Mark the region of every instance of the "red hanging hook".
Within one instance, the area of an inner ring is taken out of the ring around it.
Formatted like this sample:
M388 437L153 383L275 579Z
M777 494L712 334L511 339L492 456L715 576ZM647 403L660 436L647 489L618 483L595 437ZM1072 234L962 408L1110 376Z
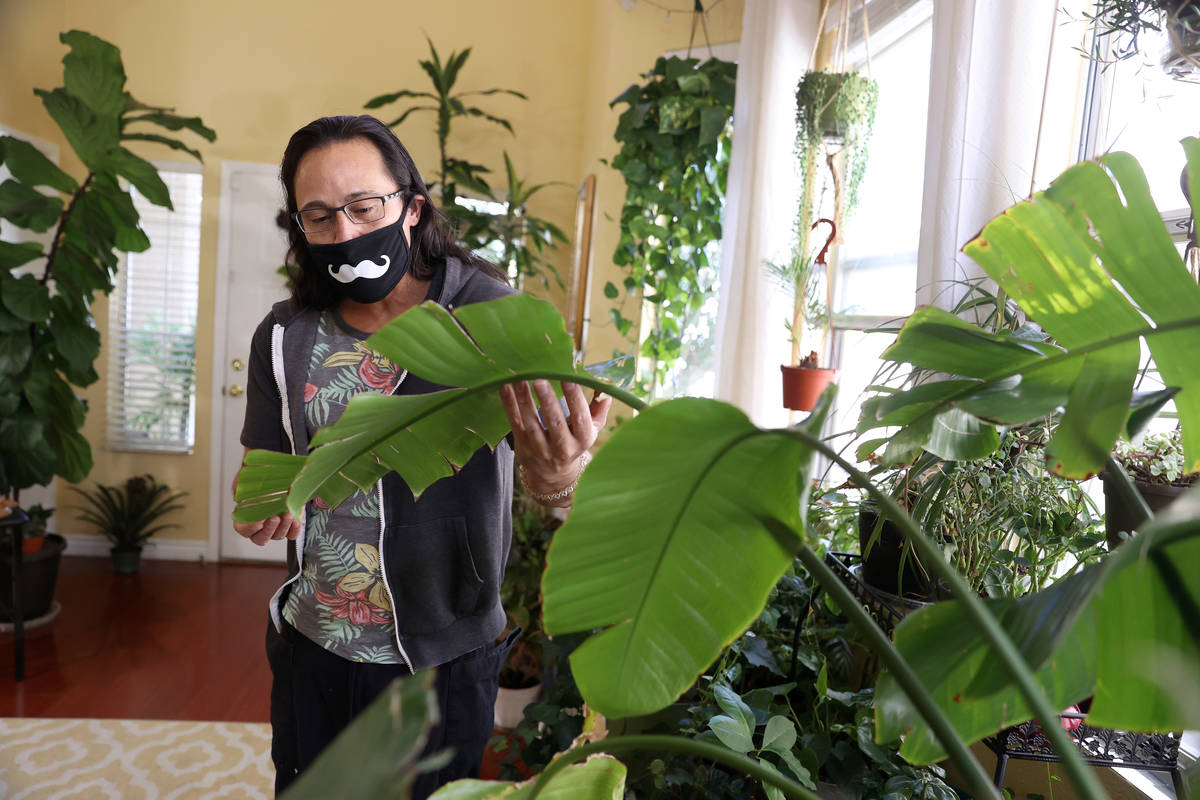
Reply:
M829 249L836 237L837 233L837 227L833 220L826 218L820 218L811 225L811 230L815 230L818 225L822 223L826 223L830 226L831 231L823 247L820 251L815 260L815 264L827 265L826 257Z

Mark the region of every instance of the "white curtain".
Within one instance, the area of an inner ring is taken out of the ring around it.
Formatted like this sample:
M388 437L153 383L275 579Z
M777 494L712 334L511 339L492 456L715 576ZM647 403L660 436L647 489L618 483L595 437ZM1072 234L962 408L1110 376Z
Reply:
M819 0L745 0L738 65L733 140L727 188L721 256L719 309L716 330L716 397L740 407L757 425L786 424L786 413L782 410L780 364L791 358L785 323L791 299L766 276L763 261L780 258L787 253L795 210L796 182L792 168L796 85L807 66L817 27Z
M1055 0L934 0L933 45L920 244L918 259L917 303L951 307L962 294L937 282L983 275L981 269L959 251L991 218L1029 194L1052 28L1055 21Z

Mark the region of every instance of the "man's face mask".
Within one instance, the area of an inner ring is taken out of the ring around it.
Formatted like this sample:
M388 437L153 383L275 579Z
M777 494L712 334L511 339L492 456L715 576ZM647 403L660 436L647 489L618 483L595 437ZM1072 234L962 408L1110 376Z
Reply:
M411 249L402 232L409 202L407 200L399 220L395 223L344 242L329 244L307 244L324 288L338 297L345 297L357 302L367 304L380 301L390 293L408 270L411 262Z

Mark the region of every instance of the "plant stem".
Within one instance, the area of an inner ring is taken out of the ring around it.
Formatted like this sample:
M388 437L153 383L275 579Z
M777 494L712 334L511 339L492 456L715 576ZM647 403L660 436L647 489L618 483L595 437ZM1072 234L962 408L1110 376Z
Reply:
M999 798L998 794L987 775L954 728L952 723L921 682L912 668L899 653L893 644L863 608L861 603L812 549L804 545L799 548L798 556L812 575L831 596L842 610L864 633L872 649L882 660L931 727L953 761L964 773L972 793L978 798Z
M89 171L84 181L73 195L69 204L62 215L49 252L47 256L46 268L40 282L42 286L46 284L51 275L55 256L60 243L65 237L65 227L79 199L86 191L96 173Z
M790 796L807 800L821 800L817 795L803 786L764 766L757 761L725 747L680 736L656 735L638 735L609 738L575 747L557 756L538 776L529 795L529 800L533 800L557 772L596 753L617 754L628 751L652 750L678 753L708 759L736 769L780 789Z
M1095 775L1060 725L1054 723L1058 712L1050 704L1044 690L1008 634L958 572L946 561L936 543L923 532L890 496L879 490L867 476L817 437L799 427L787 429L786 434L821 453L844 469L858 485L869 493L881 512L894 521L924 561L948 583L955 598L961 603L968 617L989 644L1029 705L1035 717L1043 721L1041 727L1084 800L1105 800L1106 796Z

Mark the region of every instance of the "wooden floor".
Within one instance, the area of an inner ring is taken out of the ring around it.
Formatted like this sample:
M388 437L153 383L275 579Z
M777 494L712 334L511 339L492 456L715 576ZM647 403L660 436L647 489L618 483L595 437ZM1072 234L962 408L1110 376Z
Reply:
M139 575L114 575L109 559L63 556L55 595L63 610L49 625L26 632L26 680L14 682L12 633L0 633L0 717L59 717L268 722L270 676L263 647L268 599L286 576L284 565L273 566L144 560Z

